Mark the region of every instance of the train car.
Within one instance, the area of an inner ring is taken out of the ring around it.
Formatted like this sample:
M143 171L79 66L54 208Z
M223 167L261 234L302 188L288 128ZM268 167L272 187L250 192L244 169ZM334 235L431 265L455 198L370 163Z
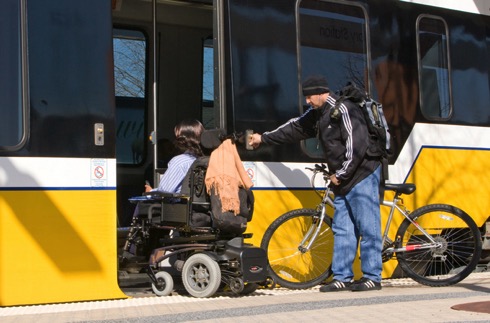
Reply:
M0 6L0 112L0 306L126 298L120 284L122 271L132 271L118 266L118 234L123 238L135 208L127 199L143 192L145 180L153 182L172 154L173 126L183 118L199 118L208 129L223 128L229 133L250 129L259 133L272 129L305 111L300 83L308 74L324 74L334 91L353 78L359 81L383 104L393 138L394 153L390 160L389 181L417 183L417 193L404 201L412 208L435 202L451 203L468 212L483 230L490 213L488 179L490 78L488 58L490 51L490 9L487 1L385 0L213 0L4 0ZM278 215L295 208L315 205L318 201L310 186L306 166L323 161L314 138L294 145L262 147L251 152L240 146L241 158L254 183L255 213L248 230L254 234L250 242L258 246L266 228ZM387 262L383 277L392 277L396 269Z
M431 203L448 203L459 207L471 215L479 227L484 228L490 214L490 204L479 197L489 195L489 189L484 185L488 180L486 160L490 151L488 101L490 95L488 65L489 49L489 5L483 2L471 1L448 8L452 2L422 1L304 1L277 2L273 7L262 3L236 2L236 9L229 12L240 18L230 18L230 59L235 68L230 70L229 81L232 86L235 116L235 124L261 132L273 129L287 120L300 114L304 99L301 95L299 85L304 78L312 74L325 75L331 89L341 89L350 79L363 85L373 97L382 102L391 131L394 153L390 158L389 181L395 183L412 182L417 185L417 193L403 199L410 210ZM262 147L246 156L246 160L255 160L249 167L254 176L258 215L251 228L252 232L261 232L275 218L286 211L299 207L314 207L318 200L310 200L308 174L304 169L306 156L320 160L323 152L319 150L316 138L298 144L281 147ZM391 277L398 274L395 261L384 264L383 277ZM246 28L239 28L248 20L254 21ZM297 37L284 37L295 32Z

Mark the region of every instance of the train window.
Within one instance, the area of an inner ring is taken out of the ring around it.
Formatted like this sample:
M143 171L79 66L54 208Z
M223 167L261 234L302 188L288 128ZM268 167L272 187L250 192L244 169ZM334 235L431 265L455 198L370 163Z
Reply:
M486 31L486 38L487 52L487 56L485 57L489 57L490 55L490 26L487 26ZM489 71L489 73L487 73L488 77L489 91L490 94L490 62L488 59L487 61L487 67L488 65L487 71Z
M417 22L417 37L420 98L421 111L427 119L438 120L445 120L451 117L451 104L449 60L448 38L447 27L444 20L438 17L428 16L420 16Z
M147 42L145 35L140 31L121 29L114 29L113 45L114 51L114 69L116 104L116 155L118 164L139 164L143 162L145 142L146 80L146 74L147 56L146 52Z
M0 123L0 150L11 150L20 145L24 137L25 127L22 84L23 80L22 75L22 49L21 6L21 2L17 0L8 0L2 2L2 10L0 10L0 41L1 45L0 56L0 69L1 73L0 84L0 112L2 117Z
M216 128L215 122L214 111L214 57L213 38L206 38L203 43L203 66L202 89L202 120L203 124L206 129L211 129Z
M331 91L336 91L342 88L348 81L352 81L369 90L368 83L364 78L368 75L367 24L367 18L364 10L361 6L314 0L302 0L299 9L300 50L299 55L302 80L310 75L322 75L326 77ZM309 139L304 141L303 149L310 157L322 157L323 153L316 139Z

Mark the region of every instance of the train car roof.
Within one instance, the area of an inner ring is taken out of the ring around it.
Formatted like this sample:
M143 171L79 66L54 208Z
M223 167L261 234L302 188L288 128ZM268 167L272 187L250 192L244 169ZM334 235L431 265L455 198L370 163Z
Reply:
M490 16L490 1L486 0L399 0L399 1L419 4L437 7L472 13L480 14ZM155 0L159 4L183 6L191 6L195 8L212 8L213 0ZM118 10L120 9L123 2L134 2L130 0L112 0L113 9ZM151 3L153 0L140 0L135 2L147 3Z
M490 15L490 2L487 0L400 0L400 1L420 4L432 6L449 9L467 12L472 13L477 13L485 15Z

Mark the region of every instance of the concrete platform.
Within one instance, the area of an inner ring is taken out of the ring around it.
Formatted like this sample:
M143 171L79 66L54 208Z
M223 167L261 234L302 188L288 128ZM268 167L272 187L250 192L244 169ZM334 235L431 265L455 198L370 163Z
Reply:
M490 322L490 314L479 311L475 307L464 305L470 303L478 303L478 309L490 304L490 272L473 274L455 286L437 288L421 285L409 279L387 280L382 282L383 289L379 291L320 293L317 287L306 290L289 290L280 288L271 290L261 289L248 296L235 296L230 293L218 293L211 298L199 299L190 296L177 294L165 297L156 297L149 293L140 293L138 297L121 300L0 308L0 323L21 322L51 323L64 322L176 322L232 322L237 323L282 322L414 322Z

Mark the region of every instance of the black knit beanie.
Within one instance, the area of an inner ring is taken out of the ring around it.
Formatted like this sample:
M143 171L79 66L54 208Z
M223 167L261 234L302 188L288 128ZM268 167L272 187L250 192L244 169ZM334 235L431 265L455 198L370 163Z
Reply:
M302 86L303 94L304 96L308 96L325 93L330 92L327 82L325 78L321 76L310 76L303 82Z

